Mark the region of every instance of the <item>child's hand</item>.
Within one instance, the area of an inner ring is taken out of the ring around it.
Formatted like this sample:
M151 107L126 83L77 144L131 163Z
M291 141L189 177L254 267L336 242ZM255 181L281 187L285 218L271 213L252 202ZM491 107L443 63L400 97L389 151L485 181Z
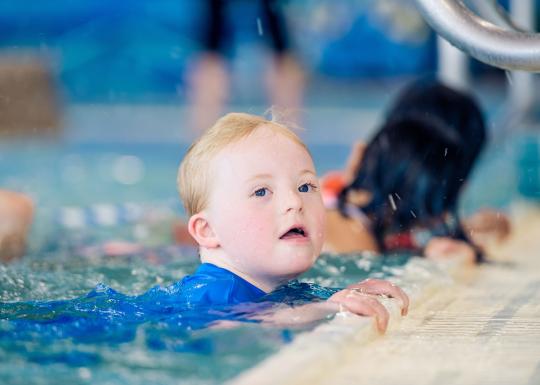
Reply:
M424 251L425 258L436 260L442 260L452 258L462 258L470 264L475 264L475 252L472 246L465 242L446 237L433 237L428 243Z
M401 301L402 315L407 314L409 301L407 296L401 289L387 281L372 279L367 280L350 286L348 288L340 291L331 296L328 301L337 303L344 307L349 311L355 314L367 316L374 316L379 332L384 333L388 327L389 314L385 307L379 301L374 295L386 295L397 299Z
M407 315L408 311L409 303L409 299L407 295L401 288L390 282L385 280L375 279L370 278L365 280L348 286L347 289L354 289L363 293L373 295L382 295L393 298L397 299L400 303L402 317L403 316Z

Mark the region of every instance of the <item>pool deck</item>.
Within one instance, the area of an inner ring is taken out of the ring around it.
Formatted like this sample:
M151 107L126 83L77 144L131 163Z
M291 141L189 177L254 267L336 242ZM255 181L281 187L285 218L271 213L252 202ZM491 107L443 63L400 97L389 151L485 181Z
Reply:
M279 353L234 380L234 384L379 384L434 384L540 384L540 205L515 207L513 218L514 231L512 237L503 244L492 248L491 258L494 262L473 269L462 264L441 266L442 272L434 274L439 282L422 281L421 272L431 268L416 260L405 274L404 280L417 279L411 294L412 304L409 316L400 319L394 308L390 329L384 337L377 336L371 325L355 317L338 317L331 322L301 336Z

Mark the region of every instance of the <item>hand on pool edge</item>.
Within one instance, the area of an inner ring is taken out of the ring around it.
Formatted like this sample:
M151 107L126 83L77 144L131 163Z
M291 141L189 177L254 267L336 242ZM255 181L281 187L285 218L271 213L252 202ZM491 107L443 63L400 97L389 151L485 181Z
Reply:
M376 295L382 295L396 299L400 302L401 314L403 316L407 315L410 301L406 293L398 286L386 280L370 278L365 280L348 286L347 289L353 289L365 294Z
M340 305L340 311L346 310L354 314L362 316L373 316L375 319L377 329L382 335L386 332L389 320L389 314L386 308L381 304L377 298L371 295L363 293L355 289L343 289L331 296L327 301Z
M358 283L353 284L331 296L328 301L339 303L354 314L368 316L374 316L377 326L378 332L383 333L386 331L389 319L389 314L387 310L379 301L375 296L379 295L383 295L397 299L401 304L401 311L402 317L408 313L409 299L405 292L397 286L388 281L376 279L368 279Z

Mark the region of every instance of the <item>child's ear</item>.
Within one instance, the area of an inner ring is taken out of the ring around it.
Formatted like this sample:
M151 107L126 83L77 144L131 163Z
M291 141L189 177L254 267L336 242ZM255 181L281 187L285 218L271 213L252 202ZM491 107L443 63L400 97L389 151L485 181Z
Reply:
M216 235L213 230L204 213L205 212L201 212L191 216L188 223L188 230L190 234L197 242L199 246L210 249L214 248L219 247L219 242Z

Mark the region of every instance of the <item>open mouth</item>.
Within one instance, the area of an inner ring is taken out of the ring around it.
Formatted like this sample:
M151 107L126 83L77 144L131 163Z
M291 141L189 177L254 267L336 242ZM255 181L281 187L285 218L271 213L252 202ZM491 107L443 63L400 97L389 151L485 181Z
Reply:
M288 239L299 238L303 238L307 237L307 234L305 230L301 227L293 227L280 237L280 239Z

